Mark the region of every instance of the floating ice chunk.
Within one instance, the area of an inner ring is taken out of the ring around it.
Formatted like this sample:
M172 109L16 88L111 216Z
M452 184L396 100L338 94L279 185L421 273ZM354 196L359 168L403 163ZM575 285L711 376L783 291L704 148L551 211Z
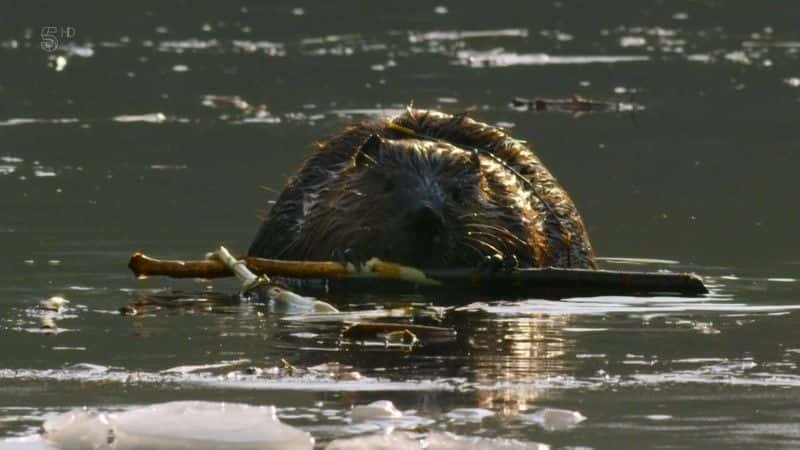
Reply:
M444 432L433 432L425 434L417 434L405 432L399 433L375 434L350 438L333 440L324 450L416 450L420 449L433 450L448 450L453 449L472 450L549 450L549 445L532 442L525 442L509 439L462 436Z
M38 305L39 309L54 311L58 311L66 307L69 301L60 296L54 296L47 299L39 301Z
M68 54L84 58L89 58L94 56L94 49L89 46L82 46L71 44L67 44L69 45L64 46L64 49Z
M268 295L282 308L285 308L289 313L305 312L326 314L339 312L335 307L325 302L319 301L312 297L305 297L284 289L275 286L271 286L267 291Z
M159 112L160 113L155 113L135 115L121 115L113 117L112 120L116 122L125 123L141 122L154 123L161 123L165 122L167 118L164 114Z
M496 414L489 410L481 408L460 408L452 410L444 415L451 420L461 422L479 422L488 417L492 417Z
M640 36L622 36L619 41L620 46L625 47L640 47L644 46L648 43L645 38Z
M83 409L76 409L69 412L59 415L44 422L45 440L57 448L67 449L78 448L102 448L108 444L113 430L105 415Z
M44 425L45 437L48 443L58 448L83 448L150 449L175 448L209 449L213 448L246 449L258 448L263 449L312 449L314 441L308 433L284 424L278 420L274 406L253 406L244 404L192 401L156 404L119 413L99 413L78 409L47 420Z
M199 371L206 371L212 369L222 368L239 365L250 361L247 359L238 359L240 360L224 361L218 363L195 365L185 365L169 368L161 371L161 373L170 374L168 373L186 374Z
M395 433L391 434L377 434L362 436L351 438L337 439L329 443L324 450L411 450L415 450L423 448L418 440L411 437L404 433Z
M54 56L51 58L51 62L53 67L56 72L61 72L66 66L68 61L67 58L62 55L57 55L59 56Z
M744 51L738 50L737 51L733 51L725 54L724 57L727 60L736 63L747 65L751 64L752 62L749 56Z
M398 418L403 417L403 413L396 408L391 401L381 400L365 405L359 405L354 407L351 412L351 416L352 420L357 421Z
M42 436L38 434L0 439L0 450L39 450L46 449Z
M547 431L559 431L571 428L586 419L580 412L562 409L548 408L542 408L530 414L524 415L526 419L537 424Z
M77 371L97 374L109 372L109 368L105 366L95 364L87 363L78 363L66 366L64 370Z
M50 170L46 170L39 168L38 168L34 170L34 175L37 177L54 177L57 175L55 171Z

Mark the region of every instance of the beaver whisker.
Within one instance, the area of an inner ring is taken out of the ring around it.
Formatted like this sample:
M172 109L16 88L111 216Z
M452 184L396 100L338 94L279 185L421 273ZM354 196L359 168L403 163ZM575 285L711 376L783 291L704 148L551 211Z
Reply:
M478 259L481 260L483 259L485 255L477 248L475 247L465 240L460 240L455 244L458 246L463 246L473 251L478 255Z
M499 236L489 233L477 231L468 231L467 234L469 236L481 236L491 238L492 242L496 244L501 247L507 247L507 242L502 240Z
M494 254L502 254L502 252L496 247L482 240L478 239L468 236L467 239L477 244L480 244L489 248L493 253Z
M486 224L474 223L468 223L464 225L465 228L472 227L483 228L493 230L498 232L516 241L522 245L527 246L528 244L525 240L521 239L506 228L503 228Z

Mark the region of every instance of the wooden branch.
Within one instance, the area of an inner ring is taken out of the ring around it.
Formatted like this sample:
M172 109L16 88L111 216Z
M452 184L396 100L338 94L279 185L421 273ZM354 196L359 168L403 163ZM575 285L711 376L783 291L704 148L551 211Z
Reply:
M361 271L352 266L333 261L294 261L267 259L247 256L243 258L248 268L255 274L281 277L325 279L356 278L378 278L410 281L418 284L429 285L438 284L438 282L429 278L420 270L410 267L373 258L365 262L365 270ZM149 257L137 251L131 256L128 266L137 277L160 275L176 278L217 278L234 276L233 272L221 261L214 259L194 261L170 260L162 260Z
M129 268L137 278L141 278L149 276L168 276L174 278L204 278L208 279L215 278L230 277L234 276L233 272L221 261L212 259L189 261L175 260L166 260L151 258L139 252L134 252L131 257L128 264Z
M387 281L402 280L391 285L400 289L415 285L428 289L517 296L541 296L549 298L560 298L573 296L674 294L692 296L709 293L700 277L694 274L676 273L657 273L555 268L536 268L490 273L461 268L421 270L375 259L368 261L366 271L358 271L353 266L331 261L286 261L244 257L247 266L254 274L295 278L326 279L330 280L347 279L346 290L376 290L374 279L379 278ZM213 278L234 276L232 272L220 261L212 259L197 261L163 260L151 258L137 252L132 255L128 266L137 277L159 275L177 278Z
M679 273L661 273L626 271L557 268L526 268L508 272L501 271L493 274L477 273L473 270L466 272L462 269L443 269L426 271L426 275L447 285L455 283L468 284L476 287L486 284L501 286L508 291L519 289L524 291L529 286L538 286L544 291L554 291L597 292L592 295L601 295L613 293L676 293L684 295L697 295L709 293L701 277L695 274Z

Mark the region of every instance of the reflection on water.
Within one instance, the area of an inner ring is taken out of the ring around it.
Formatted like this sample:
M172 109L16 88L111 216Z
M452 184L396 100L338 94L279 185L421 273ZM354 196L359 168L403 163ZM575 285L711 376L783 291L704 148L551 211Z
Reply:
M570 364L567 354L574 352L574 342L566 337L563 330L570 322L569 315L530 314L524 317L506 318L484 317L483 323L485 328L482 333L469 340L473 350L469 360L475 375L477 405L481 407L497 411L502 414L511 416L530 409L541 395L541 389L532 387L537 379L546 379L554 375L568 371Z

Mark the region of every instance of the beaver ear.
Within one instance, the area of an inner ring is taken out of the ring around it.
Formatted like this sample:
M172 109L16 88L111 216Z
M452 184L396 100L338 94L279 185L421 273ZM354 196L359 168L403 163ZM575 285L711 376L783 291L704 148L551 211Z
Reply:
M356 166L365 166L368 164L377 164L378 156L382 143L382 139L376 134L372 134L369 138L364 141L356 152L354 158Z

